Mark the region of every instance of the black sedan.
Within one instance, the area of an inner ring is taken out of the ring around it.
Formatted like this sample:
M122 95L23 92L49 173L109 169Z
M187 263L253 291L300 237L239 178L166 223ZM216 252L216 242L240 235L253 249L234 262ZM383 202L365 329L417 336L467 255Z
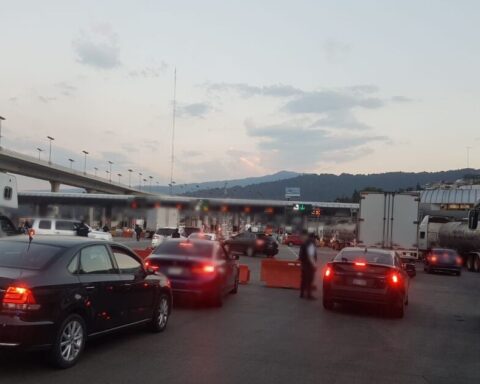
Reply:
M268 257L272 257L278 254L278 243L272 236L264 233L255 233L246 231L238 234L229 239L224 242L226 248L231 252L239 252L251 257L257 254L264 254Z
M77 237L35 237L30 244L27 236L18 236L0 240L0 348L45 348L49 350L51 361L61 369L73 366L81 355L88 338L131 326L145 324L154 332L161 332L166 328L172 305L170 283L166 277L147 270L140 259L128 248L118 244Z
M325 309L333 309L335 302L352 302L365 303L384 306L389 308L391 314L396 317L403 317L405 306L408 302L409 276L402 267L402 263L399 257L394 251L378 249L352 248L344 248L326 267L323 278L323 305Z
M424 270L426 273L439 272L444 272L451 273L461 276L462 259L455 250L448 249L434 248L428 252L424 260Z
M222 245L216 241L185 239L170 239L158 246L146 260L149 267L165 274L170 280L174 294L195 296L208 301L215 306L221 306L225 295L229 293L238 293L239 275L238 256L227 253Z

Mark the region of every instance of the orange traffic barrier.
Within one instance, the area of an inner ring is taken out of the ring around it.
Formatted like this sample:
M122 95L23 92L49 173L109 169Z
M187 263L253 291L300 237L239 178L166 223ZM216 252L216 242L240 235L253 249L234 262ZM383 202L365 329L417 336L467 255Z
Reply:
M143 259L144 259L149 256L152 253L152 249L151 248L148 248L144 249L135 249L133 250L137 255Z
M248 283L250 279L250 270L248 266L246 265L240 264L239 267L239 283L242 284L248 284Z
M300 262L296 261L269 259L263 259L261 266L261 280L265 283L267 287L287 288L300 289L301 271Z

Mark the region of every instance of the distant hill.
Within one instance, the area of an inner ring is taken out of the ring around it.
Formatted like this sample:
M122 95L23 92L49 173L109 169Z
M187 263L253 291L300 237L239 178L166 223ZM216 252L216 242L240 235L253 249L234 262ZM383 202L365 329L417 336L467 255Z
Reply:
M329 174L309 174L299 175L293 178L267 182L244 186L237 186L225 189L223 187L187 193L187 195L205 198L214 197L248 198L257 199L284 199L285 187L299 187L301 191L301 199L311 201L333 201L337 199L348 200L355 192L370 188L375 188L387 191L395 191L409 189L415 190L419 186L431 183L444 182L453 182L464 177L465 175L480 174L480 170L466 169L438 172L394 172L375 174L343 174L339 175Z
M240 179L226 180L222 180L207 182L197 183L181 184L175 185L175 194L180 194L195 193L202 190L219 189L223 191L225 187L230 188L240 186L244 186L289 179L300 175L299 173L287 171L281 171L270 175ZM167 186L152 186L152 192L164 194L168 194L171 189Z

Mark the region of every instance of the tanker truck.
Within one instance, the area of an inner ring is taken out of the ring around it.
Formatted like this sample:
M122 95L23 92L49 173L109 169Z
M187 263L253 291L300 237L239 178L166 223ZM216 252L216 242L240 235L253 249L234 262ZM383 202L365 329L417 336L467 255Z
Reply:
M480 272L480 229L478 225L480 212L480 201L469 213L469 217L462 220L446 220L442 218L427 216L426 215L419 227L419 249L424 253L435 247L449 248L457 251L463 258L464 264L469 271Z

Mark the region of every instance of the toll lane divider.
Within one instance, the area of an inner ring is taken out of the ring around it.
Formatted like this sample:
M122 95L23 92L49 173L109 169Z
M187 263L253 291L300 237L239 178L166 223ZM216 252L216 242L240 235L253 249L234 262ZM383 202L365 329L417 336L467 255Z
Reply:
M153 250L151 248L148 248L144 249L135 249L133 250L137 255L143 259L144 259L149 256L152 252Z
M240 264L239 267L239 283L242 284L248 284L250 279L250 270L248 266L243 264Z
M261 265L261 281L263 281L267 287L299 289L300 288L301 274L301 266L299 261L290 260L263 259Z

